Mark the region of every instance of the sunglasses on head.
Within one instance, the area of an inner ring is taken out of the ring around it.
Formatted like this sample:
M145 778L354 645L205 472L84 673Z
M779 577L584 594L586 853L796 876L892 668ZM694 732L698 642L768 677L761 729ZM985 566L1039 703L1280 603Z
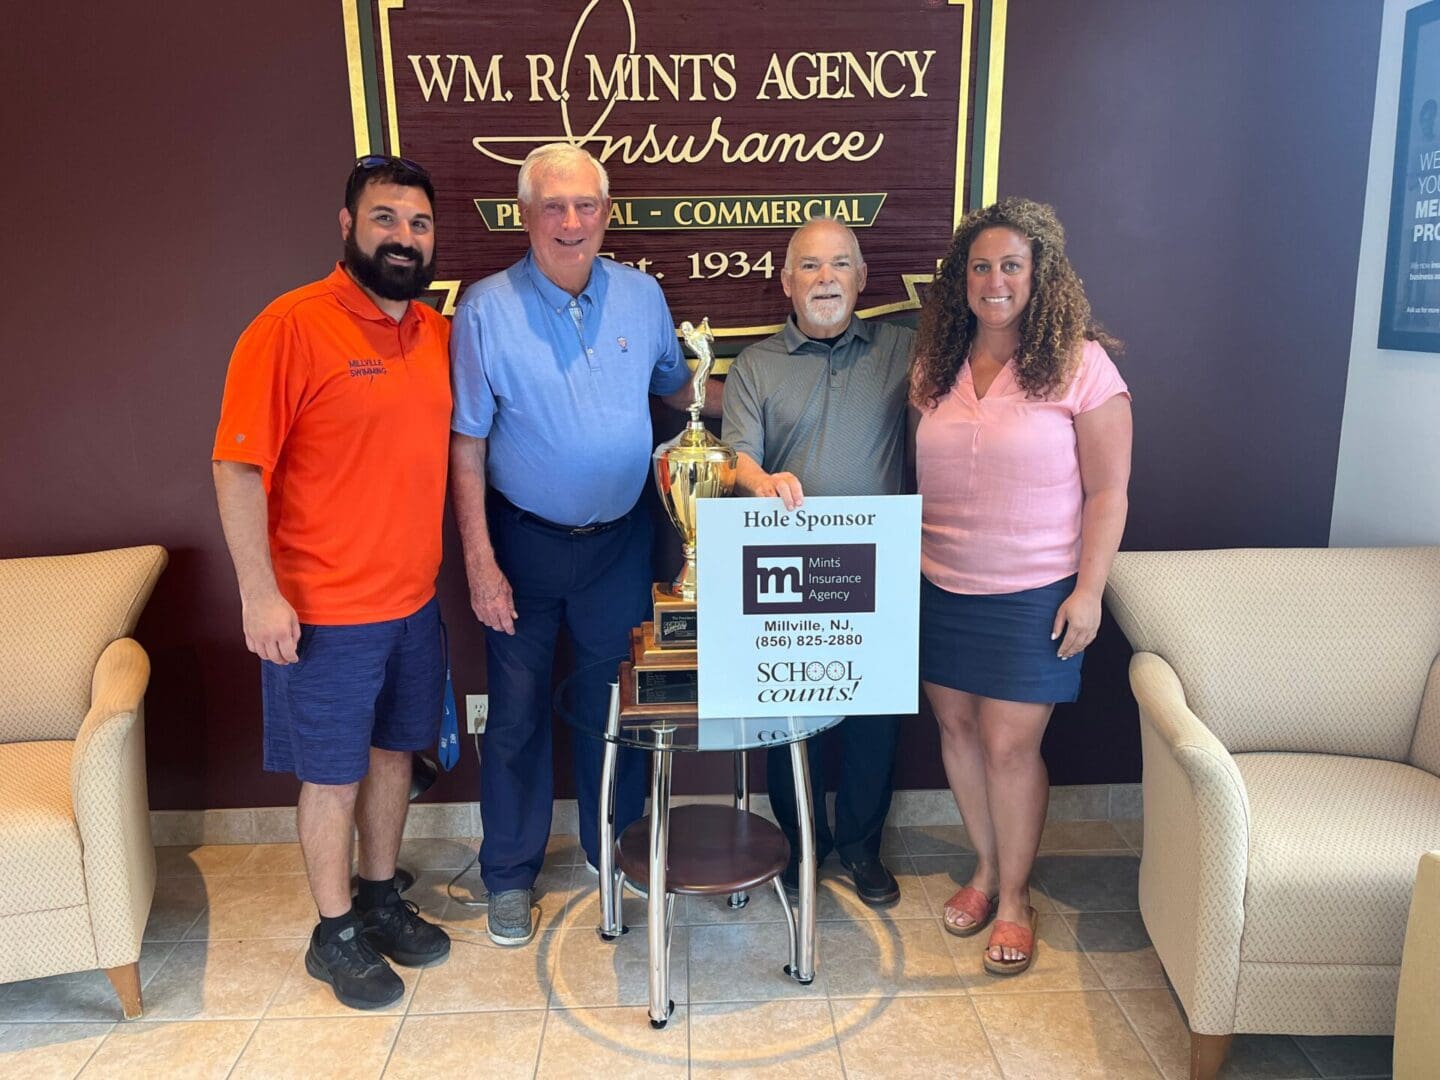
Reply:
M397 165L428 180L430 175L425 168L412 160L406 158L387 155L368 155L358 158L355 164L356 169L367 171L386 166Z

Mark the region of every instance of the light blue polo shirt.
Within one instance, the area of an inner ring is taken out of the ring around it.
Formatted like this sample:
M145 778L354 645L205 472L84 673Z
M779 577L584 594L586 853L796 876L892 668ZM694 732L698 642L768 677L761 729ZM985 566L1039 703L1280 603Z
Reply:
M577 526L613 520L627 513L639 498L648 475L653 436L647 394L669 395L690 379L663 294L655 278L607 259L596 258L586 289L576 298L546 278L528 254L518 263L467 288L457 308L450 337L453 399L452 430L467 436L487 439L488 482L515 505L553 522Z

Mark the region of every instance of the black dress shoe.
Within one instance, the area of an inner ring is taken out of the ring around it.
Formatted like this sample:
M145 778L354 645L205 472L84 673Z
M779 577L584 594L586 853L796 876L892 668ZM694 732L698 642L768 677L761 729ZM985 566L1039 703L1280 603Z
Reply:
M897 880L884 865L878 855L864 855L856 860L841 860L851 874L858 897L866 905L876 907L892 904L899 899L900 892Z

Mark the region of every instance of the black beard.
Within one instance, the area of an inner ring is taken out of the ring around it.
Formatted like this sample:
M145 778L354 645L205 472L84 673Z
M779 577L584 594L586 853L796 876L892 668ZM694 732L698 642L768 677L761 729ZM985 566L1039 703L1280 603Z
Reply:
M344 242L344 264L362 286L384 299L398 301L414 300L423 294L432 282L435 270L435 259L433 250L429 262L421 263L421 253L416 249L393 243L380 244L373 255L367 255L358 248L353 227ZM410 266L397 266L384 261L387 254L407 256L415 260Z

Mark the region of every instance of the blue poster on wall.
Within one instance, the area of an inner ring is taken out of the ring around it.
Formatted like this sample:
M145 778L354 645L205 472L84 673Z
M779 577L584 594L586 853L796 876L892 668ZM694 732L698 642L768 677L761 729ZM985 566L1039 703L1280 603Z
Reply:
M1440 353L1440 115L1440 0L1410 9L1406 18L1390 221L1379 340L1380 348Z

